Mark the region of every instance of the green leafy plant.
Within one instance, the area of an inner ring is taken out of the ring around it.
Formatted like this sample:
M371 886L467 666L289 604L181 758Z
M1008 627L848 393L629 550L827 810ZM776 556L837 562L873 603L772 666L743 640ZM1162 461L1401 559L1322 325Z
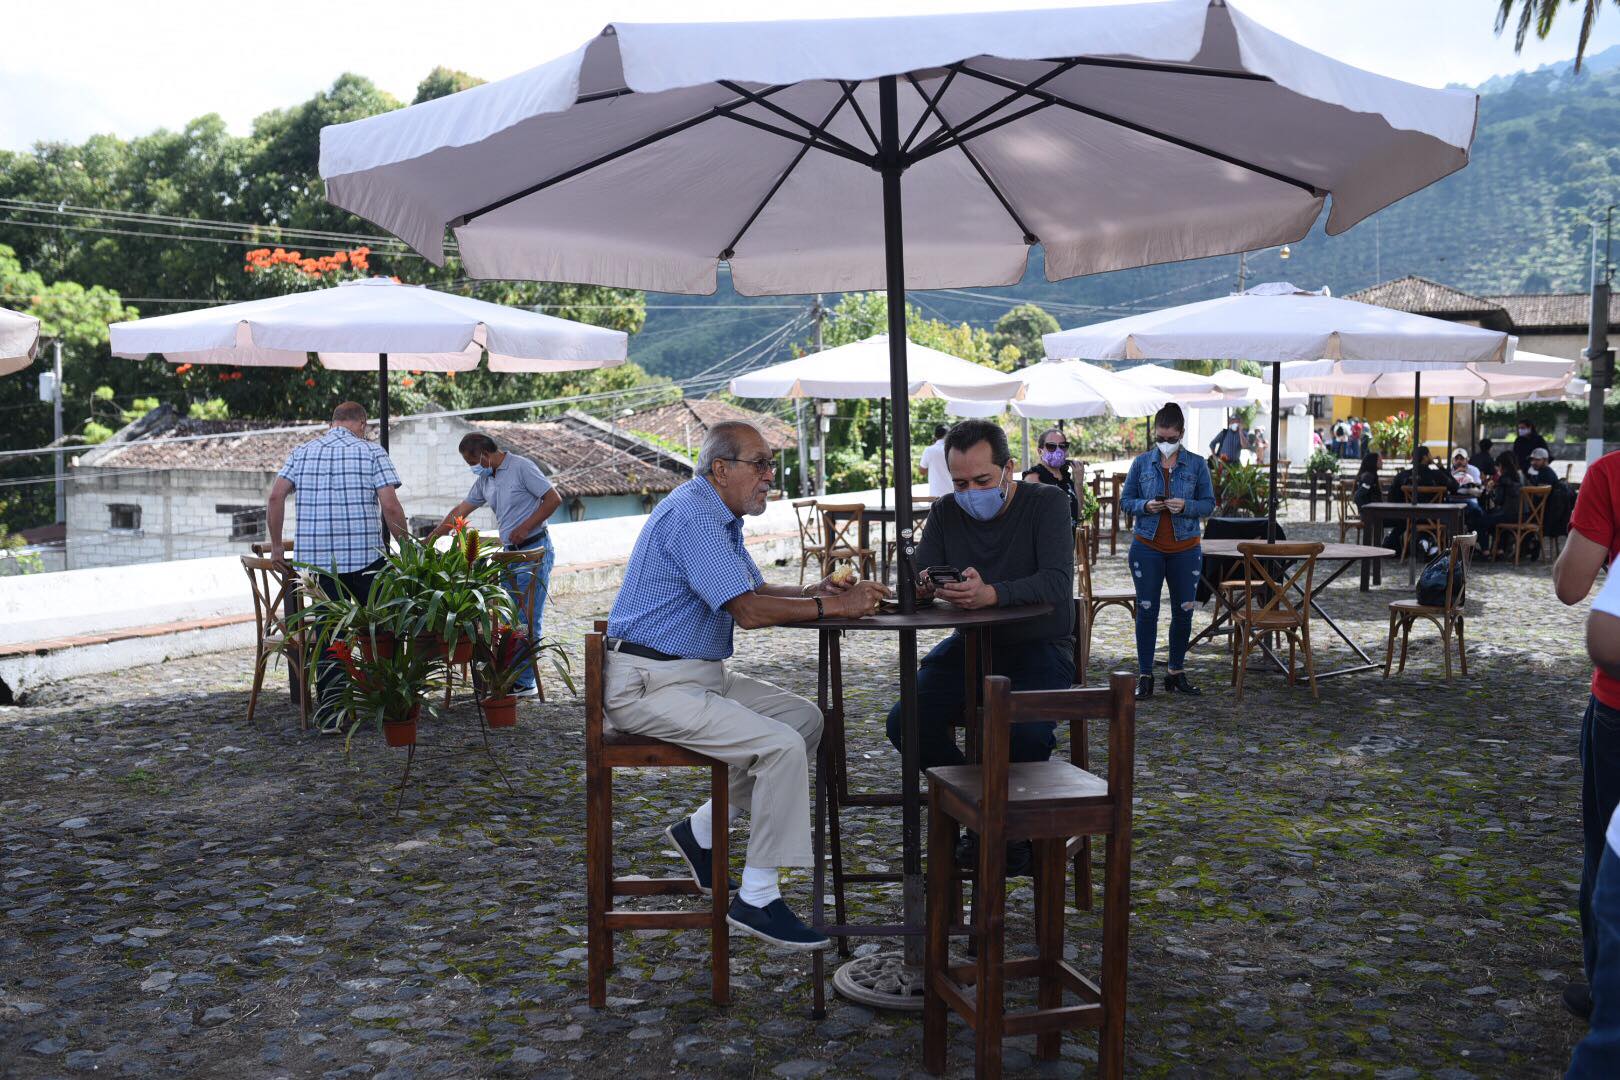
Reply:
M1216 515L1231 517L1259 517L1268 514L1269 492L1269 477L1265 467L1249 464L1226 463L1211 472L1216 499Z
M326 648L326 655L340 663L348 675L338 705L339 713L348 723L345 739L346 752L355 733L363 727L370 726L382 731L385 724L413 722L425 711L430 716L437 712L431 702L442 685L434 676L442 666L415 643L403 643L388 656L377 655L368 658L355 652L346 641L334 641Z
M479 532L460 521L445 548L408 537L401 537L397 549L389 554L377 580L374 597L379 608L394 612L396 632L403 638L433 637L452 653L461 641L491 641L497 626L514 621L514 603L502 585L502 566L482 556Z
M477 676L485 699L496 699L508 696L521 674L541 656L548 657L555 671L564 681L571 693L578 694L572 676L571 661L561 643L554 640L535 640L521 629L503 625L498 627L490 640L477 642L474 650Z
M1308 476L1323 477L1330 477L1336 475L1340 470L1339 458L1330 451L1323 448L1315 451L1307 461L1306 466L1306 472Z
M1080 503L1080 518L1083 523L1093 520L1100 510L1100 502L1088 484L1077 482L1077 493Z
M1414 419L1404 410L1381 421L1372 421L1372 445L1382 455L1386 457L1410 455L1414 431Z

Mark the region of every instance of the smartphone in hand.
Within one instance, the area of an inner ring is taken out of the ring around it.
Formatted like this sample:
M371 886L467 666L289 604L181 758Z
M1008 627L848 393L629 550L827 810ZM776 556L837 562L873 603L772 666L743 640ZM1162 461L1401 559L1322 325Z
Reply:
M964 578L960 570L954 567L944 565L925 568L923 572L936 589L944 584L962 582Z

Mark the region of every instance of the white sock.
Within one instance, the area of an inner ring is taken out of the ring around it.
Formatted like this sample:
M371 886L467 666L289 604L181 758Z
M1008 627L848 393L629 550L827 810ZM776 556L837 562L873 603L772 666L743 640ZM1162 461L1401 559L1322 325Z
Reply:
M707 801L690 816L689 821L695 840L699 846L707 849L713 847L712 830L712 801ZM740 807L732 806L728 808L728 820L733 823L739 819L743 812Z
M738 895L744 903L754 907L763 908L780 897L778 868L761 868L745 865Z

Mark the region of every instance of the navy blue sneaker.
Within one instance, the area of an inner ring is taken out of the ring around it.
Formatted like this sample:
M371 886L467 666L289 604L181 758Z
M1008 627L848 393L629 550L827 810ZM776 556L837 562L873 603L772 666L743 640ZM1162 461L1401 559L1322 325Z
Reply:
M704 895L712 894L712 848L702 847L697 842L688 818L684 818L664 830L665 837L673 844L688 866L690 874ZM728 878L729 889L734 894L740 889L740 884L734 879Z
M787 906L780 897L761 908L746 904L739 895L732 900L728 913L728 924L781 949L800 952L818 951L829 947L832 943L829 937L805 925Z

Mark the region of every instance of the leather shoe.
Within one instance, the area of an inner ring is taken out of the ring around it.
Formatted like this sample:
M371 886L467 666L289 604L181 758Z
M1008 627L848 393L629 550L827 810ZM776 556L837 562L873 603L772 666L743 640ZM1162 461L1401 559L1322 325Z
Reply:
M1152 675L1139 675L1134 695L1135 699L1142 700L1153 697L1154 681Z
M1190 683L1187 678L1185 672L1176 672L1166 676L1164 683L1164 688L1166 692L1178 693L1195 696L1201 696L1201 690Z

